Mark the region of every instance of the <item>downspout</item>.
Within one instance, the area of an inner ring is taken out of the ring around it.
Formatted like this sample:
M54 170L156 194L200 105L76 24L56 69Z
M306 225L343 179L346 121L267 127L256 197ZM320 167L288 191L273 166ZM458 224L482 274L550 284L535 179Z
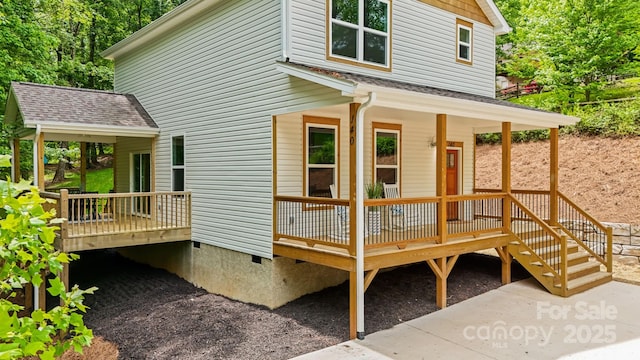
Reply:
M282 56L282 61L289 62L289 0L281 0L281 32L282 32L281 36Z
M356 292L357 296L356 311L357 325L356 323L357 338L361 340L364 339L364 246L364 128L364 114L376 99L376 94L373 92L369 92L367 101L362 104L358 109L356 115L356 145L356 220L356 278Z

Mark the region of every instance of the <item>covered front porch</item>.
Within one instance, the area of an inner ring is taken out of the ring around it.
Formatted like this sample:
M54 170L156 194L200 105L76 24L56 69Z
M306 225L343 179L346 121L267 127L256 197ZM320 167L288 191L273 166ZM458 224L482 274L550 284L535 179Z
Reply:
M349 271L351 287L351 338L364 336L363 314L365 290L381 269L426 261L437 277L436 294L437 306L446 307L447 278L459 255L485 249L495 249L502 260L502 282L510 282L510 266L514 256L551 293L567 296L611 279L611 232L558 191L558 126L574 123L578 119L521 107L487 98L291 64L283 64L281 70L294 77L337 89L347 100L345 104L331 105L273 116L274 149L273 254ZM550 132L549 165L549 185L547 189L511 189L511 131L548 128ZM475 171L475 134L484 132L501 132L502 140L501 189L476 189L474 185ZM384 198L369 191L377 181L385 184Z

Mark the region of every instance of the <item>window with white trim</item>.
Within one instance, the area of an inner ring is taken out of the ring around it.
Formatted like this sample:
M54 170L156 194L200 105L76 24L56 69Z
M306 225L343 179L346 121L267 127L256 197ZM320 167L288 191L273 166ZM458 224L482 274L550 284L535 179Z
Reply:
M172 139L172 191L184 191L185 186L185 173L184 150L184 136L173 136Z
M388 67L390 62L390 31L389 27L390 19L390 2L386 0L327 0L330 2L329 41L328 49L330 57L379 66Z
M457 40L456 61L467 64L472 64L472 52L473 30L473 24L469 22L459 19L458 18L456 22L457 26Z
M338 183L338 159L339 119L308 117L304 117L305 128L304 149L305 162L305 172L304 177L305 195L313 197L331 197L330 185Z
M400 187L400 147L401 125L380 123L373 123L375 144L374 150L374 177L376 181L388 184L396 184Z

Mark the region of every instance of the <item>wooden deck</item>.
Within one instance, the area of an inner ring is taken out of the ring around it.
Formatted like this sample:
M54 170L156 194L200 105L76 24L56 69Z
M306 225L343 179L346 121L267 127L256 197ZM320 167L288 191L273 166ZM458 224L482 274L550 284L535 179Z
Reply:
M191 194L187 192L123 193L101 194L69 194L63 189L60 193L42 193L43 197L54 200L50 206L55 208L57 216L66 220L60 226L59 236L56 241L56 247L66 252L142 245L191 240Z

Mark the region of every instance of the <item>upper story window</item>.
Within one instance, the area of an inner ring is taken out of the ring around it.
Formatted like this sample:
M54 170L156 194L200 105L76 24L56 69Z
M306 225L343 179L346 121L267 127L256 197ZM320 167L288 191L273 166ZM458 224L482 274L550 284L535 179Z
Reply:
M457 41L456 59L458 62L470 65L472 64L472 54L473 46L472 48L473 36L473 24L469 22L459 19L458 18L456 22L457 32Z
M172 191L184 191L184 183L185 185L184 176L185 172L184 151L184 136L173 136L172 139Z
M396 184L400 187L400 147L401 125L396 124L378 123L373 122L374 145L374 177L375 181L390 184Z
M331 197L330 185L337 184L338 178L338 159L339 119L311 117L304 117L305 136L304 138L305 156L304 160L305 166L304 180L305 184L305 195L313 197Z
M329 56L335 60L343 60L371 66L389 68L390 58L390 0L329 0L330 20L328 29L328 48Z

